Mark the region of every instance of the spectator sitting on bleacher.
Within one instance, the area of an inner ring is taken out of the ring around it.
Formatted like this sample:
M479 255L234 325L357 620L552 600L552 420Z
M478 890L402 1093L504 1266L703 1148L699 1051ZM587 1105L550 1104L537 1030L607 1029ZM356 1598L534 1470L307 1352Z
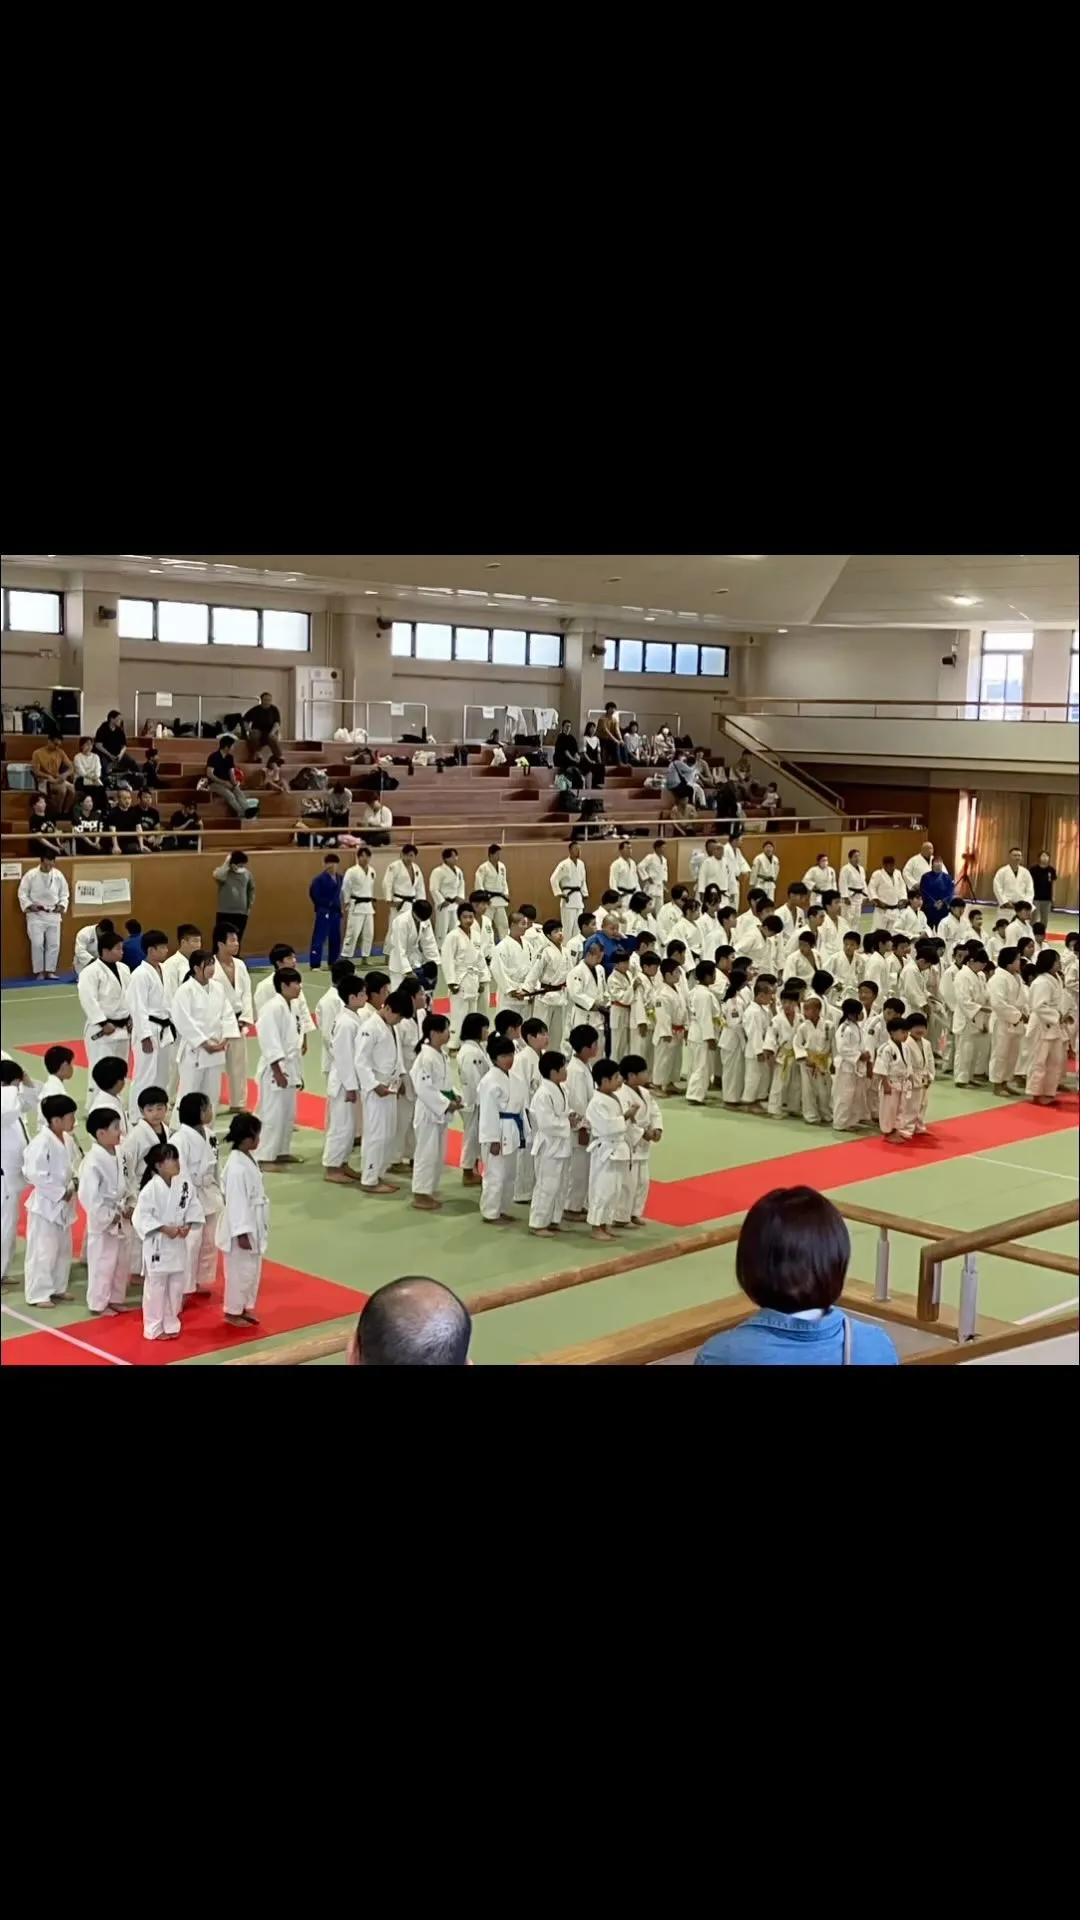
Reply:
M843 1217L824 1195L808 1186L773 1190L753 1204L742 1225L736 1252L736 1276L740 1287L760 1310L738 1325L715 1334L697 1354L696 1366L856 1365L898 1365L894 1343L879 1325L854 1319L836 1308L846 1279L851 1243Z
M264 749L269 749L269 757L273 758L280 739L281 715L269 692L263 692L258 703L244 714L242 724L254 758L259 759Z

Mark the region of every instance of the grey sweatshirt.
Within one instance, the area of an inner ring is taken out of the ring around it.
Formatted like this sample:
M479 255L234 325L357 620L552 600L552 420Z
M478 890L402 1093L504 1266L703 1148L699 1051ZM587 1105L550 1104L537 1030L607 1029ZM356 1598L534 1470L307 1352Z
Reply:
M214 876L219 888L219 910L226 913L249 914L255 897L255 882L249 867L234 867L226 863L214 871Z

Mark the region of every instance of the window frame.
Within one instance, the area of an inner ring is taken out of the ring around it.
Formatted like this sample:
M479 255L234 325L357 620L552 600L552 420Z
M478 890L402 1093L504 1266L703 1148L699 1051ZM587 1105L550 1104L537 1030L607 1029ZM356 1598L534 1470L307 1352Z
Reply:
M150 595L124 594L117 596L118 622L118 637L144 643L177 646L196 646L202 642L161 641L159 629L159 608L163 605L206 605L208 613L208 647L231 646L247 654L264 649L264 613L287 612L306 620L307 643L304 648L269 648L264 650L277 653L297 651L311 654L311 611L299 608L258 607L247 603L238 605L169 598L165 601ZM254 647L240 643L217 640L214 631L214 610L225 612L254 612L257 617L257 639ZM119 605L121 601L139 602L152 608L152 632L150 636L125 635L119 628Z
M0 628L3 632L44 633L52 637L62 636L65 631L65 597L63 591L52 589L13 587L5 585L2 590L2 605L0 609ZM10 596L12 592L20 594L37 595L55 601L58 609L58 626L54 629L38 627L23 628L12 628L10 624Z
M394 653L392 658L413 660L426 667L436 667L451 664L472 667L483 665L495 666L503 673L510 674L521 671L553 672L562 671L565 665L565 637L563 633L497 626L482 626L478 623L428 619L420 620L399 619L392 622L392 627L408 628L410 632L410 648L408 653ZM429 659L417 654L417 629L424 626L451 627L451 649L449 659ZM496 633L523 633L526 641L525 662L506 664L493 659L494 637ZM485 655L459 655L457 647L458 632L487 635ZM558 662L534 661L532 657L534 638L549 647L553 642L558 648Z
M983 630L980 656L979 685L976 703L976 718L1005 722L1015 722L1023 719L1028 689L1028 677L1023 663L1032 656L1034 649L1034 631L1016 630L995 632ZM1003 687L1008 686L1011 663L1020 662L1021 695L1019 700L989 699L984 692L987 664L991 659L1004 663ZM1019 646L1008 642L1027 640L1027 646Z
M1070 722L1080 721L1080 630L1073 629L1071 643L1068 689L1067 718Z
M690 640L686 635L669 639L605 636L605 672L628 676L645 681L662 677L681 679L699 678L730 679L731 648L715 639ZM655 645L669 646L671 650L671 665L669 669L648 668L646 648ZM680 651L688 647L696 648L697 667L693 672L680 669L677 663ZM703 667L702 658L704 650L720 652L724 659L723 671L719 673ZM641 649L642 667L629 667L622 664L621 650L624 645Z

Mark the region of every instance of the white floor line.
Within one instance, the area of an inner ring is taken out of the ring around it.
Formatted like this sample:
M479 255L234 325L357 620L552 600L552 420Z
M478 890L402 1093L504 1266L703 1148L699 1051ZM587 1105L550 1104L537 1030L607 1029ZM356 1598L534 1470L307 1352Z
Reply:
M0 1004L14 1006L42 997L48 997L55 1002L61 997L68 996L77 997L77 988L60 986L8 990L0 994Z
M1021 1326L1057 1315L1063 1315L1080 1305L1080 1296L1075 1296L1071 1300L1062 1302L1021 1318L1015 1324Z
M58 1339L90 1353L113 1364L124 1366L133 1365L130 1361L121 1358L67 1333L62 1329L40 1322L12 1308L5 1303L0 1306L0 1311L12 1318L37 1331L43 1331Z
M1077 1176L1058 1172L1054 1170L1029 1166L985 1155L977 1155L980 1164L996 1165L1025 1172L1036 1178L1054 1177L1068 1181L1072 1184L1080 1184Z

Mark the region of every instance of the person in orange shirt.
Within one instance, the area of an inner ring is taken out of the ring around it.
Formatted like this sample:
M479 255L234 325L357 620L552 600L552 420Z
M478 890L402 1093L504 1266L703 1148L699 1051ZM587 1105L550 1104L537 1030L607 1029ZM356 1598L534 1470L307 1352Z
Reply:
M57 742L48 741L32 753L30 764L39 789L45 791L51 808L58 813L66 814L72 810L76 797L73 782L73 766Z

